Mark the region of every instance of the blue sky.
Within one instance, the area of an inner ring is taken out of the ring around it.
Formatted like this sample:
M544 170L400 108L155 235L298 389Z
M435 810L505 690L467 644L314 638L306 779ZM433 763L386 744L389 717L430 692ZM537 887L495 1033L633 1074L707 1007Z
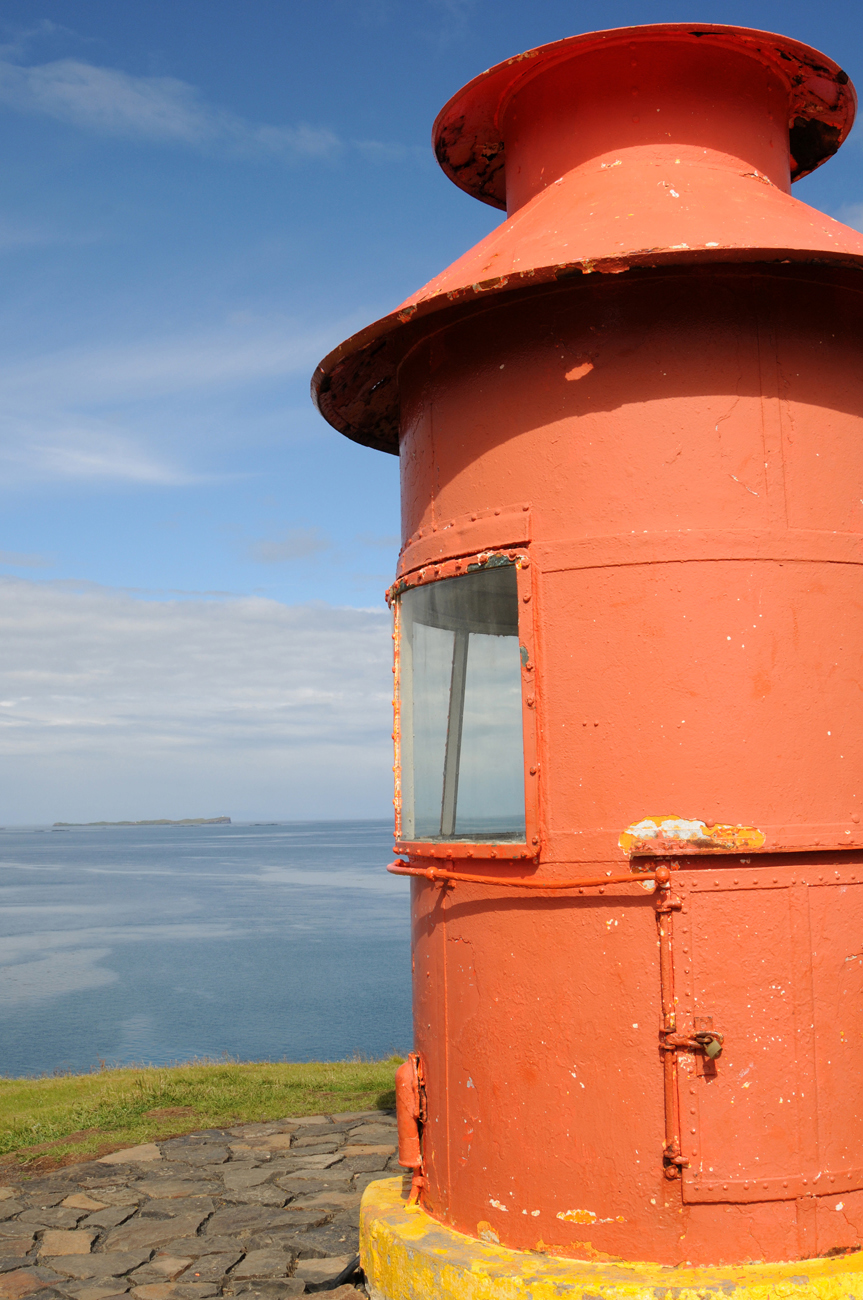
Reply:
M428 141L433 117L452 92L483 68L526 48L596 26L699 19L774 29L822 48L863 85L863 11L853 4L751 3L559 3L555 0L315 0L5 0L0 11L0 260L4 290L0 302L0 615L8 652L1 666L0 753L10 769L2 820L232 813L237 816L386 815L389 807L388 633L381 595L394 569L398 528L397 460L355 446L329 429L308 401L308 379L318 359L343 337L391 308L490 230L501 215L461 194L437 170ZM257 732L254 723L300 686L292 647L313 632L323 646L315 684L339 734L338 698L343 698L345 756L310 766L310 736L323 744L331 723L302 734ZM855 225L863 219L863 157L856 132L836 159L794 188L798 196ZM213 691L243 728L220 739L204 725ZM367 663L355 672L339 647L356 636L357 617L370 637ZM195 741L176 737L179 684ZM272 659L261 661L260 611L268 610ZM150 647L133 672L128 637ZM250 660L256 662L261 694L250 705Z

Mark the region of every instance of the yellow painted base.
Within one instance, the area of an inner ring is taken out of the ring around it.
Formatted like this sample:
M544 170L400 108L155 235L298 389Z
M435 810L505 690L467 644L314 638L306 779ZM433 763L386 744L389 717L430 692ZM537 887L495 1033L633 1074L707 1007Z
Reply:
M368 1186L362 1200L360 1252L371 1300L556 1300L665 1300L670 1295L676 1300L776 1300L863 1300L863 1252L838 1258L787 1263L716 1267L667 1267L655 1264L622 1264L592 1263L517 1251L470 1238L441 1225L415 1206L408 1208L401 1178L377 1181Z

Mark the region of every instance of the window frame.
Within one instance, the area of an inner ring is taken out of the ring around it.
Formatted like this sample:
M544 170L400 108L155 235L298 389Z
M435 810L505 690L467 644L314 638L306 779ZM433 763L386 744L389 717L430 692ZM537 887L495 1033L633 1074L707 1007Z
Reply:
M532 569L527 546L489 549L423 566L400 577L385 594L393 613L394 672L394 766L395 851L413 858L458 859L496 859L506 861L538 860L541 848L538 824L537 700L533 608ZM466 574L476 568L484 568L492 561L514 563L518 597L518 638L520 651L525 825L525 839L518 842L479 842L467 840L438 842L402 839L401 637L400 596L405 590Z

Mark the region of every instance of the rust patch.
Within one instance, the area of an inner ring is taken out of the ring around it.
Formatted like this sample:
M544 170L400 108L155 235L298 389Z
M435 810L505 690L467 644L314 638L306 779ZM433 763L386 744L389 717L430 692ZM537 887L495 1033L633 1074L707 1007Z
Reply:
M730 852L760 849L765 843L765 833L754 827L736 824L725 824L686 818L675 815L648 816L626 828L619 837L619 845L623 851L630 854L643 853L664 855L695 850Z

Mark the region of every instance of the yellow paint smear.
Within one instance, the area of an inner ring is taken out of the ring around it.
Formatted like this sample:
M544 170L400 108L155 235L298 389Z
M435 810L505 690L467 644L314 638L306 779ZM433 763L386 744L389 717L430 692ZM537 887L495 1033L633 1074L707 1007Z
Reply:
M688 853L709 851L744 852L759 849L765 844L765 835L759 828L744 825L707 822L697 818L687 818L671 814L645 817L627 827L619 836L619 846L626 853L664 855L671 853Z
M365 1191L361 1208L360 1245L361 1261L373 1300L564 1300L660 1300L672 1293L676 1300L698 1300L719 1295L725 1300L863 1300L863 1251L844 1256L774 1264L702 1267L631 1263L605 1259L581 1260L537 1252L550 1249L539 1242L533 1251L518 1251L467 1236L442 1225L421 1210L408 1214L401 1178L373 1182ZM590 1242L570 1242L568 1249L585 1254L595 1251Z

